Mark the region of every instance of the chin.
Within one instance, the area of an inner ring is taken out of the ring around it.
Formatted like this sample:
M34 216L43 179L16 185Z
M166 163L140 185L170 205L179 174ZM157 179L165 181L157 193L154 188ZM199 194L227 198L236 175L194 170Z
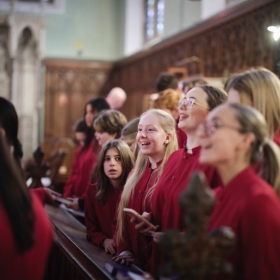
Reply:
M199 158L199 162L202 164L207 165L212 165L213 161L212 162L211 157L208 156L202 153L201 153Z

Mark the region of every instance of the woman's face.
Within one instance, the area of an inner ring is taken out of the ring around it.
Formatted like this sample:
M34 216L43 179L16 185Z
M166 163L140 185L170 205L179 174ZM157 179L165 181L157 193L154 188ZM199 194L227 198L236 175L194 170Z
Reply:
M79 143L80 146L84 146L85 145L86 135L84 132L76 132L75 135L76 138Z
M116 180L120 178L122 174L123 170L121 161L121 157L119 152L117 148L109 148L106 152L104 158L104 165L103 163L104 171L105 175L111 180Z
M164 156L166 149L166 144L171 140L171 136L165 132L161 125L157 116L153 113L148 113L141 117L138 127L138 132L136 138L138 144L140 149L143 154L149 156L153 161L157 162L162 160Z
M85 115L85 120L87 127L92 127L93 125L93 121L95 117L97 114L97 113L92 111L92 106L89 104L87 104L86 107L85 112L86 110Z
M135 139L132 138L127 136L122 136L121 138L129 147L132 153L133 151L134 153L135 145L135 141L136 143Z
M191 132L195 132L197 128L198 125L204 122L209 112L207 101L207 95L201 88L197 87L196 87L192 89L185 95L184 101L186 101L190 99L194 99L194 104L190 107L186 106L184 103L178 106L179 110L179 120L178 127L182 130L187 134Z
M104 146L105 143L110 140L114 140L116 137L116 133L112 134L106 133L108 132L96 131L95 133L95 137L98 142L98 143L101 147Z
M241 158L239 154L244 152L244 140L245 134L242 134L239 130L241 129L240 125L235 116L235 112L227 106L221 106L218 107L209 113L205 123L200 125L197 130L197 134L201 148L200 157L199 159L200 163L210 165L215 167L224 166L228 163L233 162L237 162Z
M239 103L253 107L253 105L252 101L248 95L246 94L244 94L240 95L238 91L233 88L230 88L228 92L228 102L231 103Z

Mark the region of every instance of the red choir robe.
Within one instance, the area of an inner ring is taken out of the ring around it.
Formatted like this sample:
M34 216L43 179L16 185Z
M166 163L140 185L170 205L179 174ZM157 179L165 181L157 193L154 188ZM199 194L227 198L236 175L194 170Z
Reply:
M101 246L101 243L106 239L113 239L115 233L116 225L116 209L123 189L117 189L110 187L106 195L105 203L101 205L101 202L96 199L96 184L91 184L87 189L86 195L85 206L85 220L87 231L87 239L92 243L98 246Z
M273 188L269 185L255 173L254 168L250 167L241 172L224 187L220 187L214 190L216 194L216 204L209 223L209 231L222 226L227 226L233 229L236 236L236 243L234 251L227 259L233 265L236 274L232 277L222 275L213 279L259 280L270 279L280 279L280 267L279 263L280 257L280 202Z
M144 270L149 270L148 262L147 261L151 254L151 238L144 235L135 229L135 224L130 222L131 218L128 214L125 221L125 226L123 235L123 239L117 247L118 254L125 250L131 251L138 261ZM151 200L148 196L146 200L146 195L150 189L154 186L158 174L158 170L161 163L161 161L157 163L157 169L152 169L149 161L147 165L142 176L136 185L134 189L133 195L130 199L127 207L136 210L140 215L144 212L151 212Z
M200 147L197 147L192 150L192 154L188 153L185 148L175 151L168 160L153 194L152 199L152 209L153 223L160 226L159 231L164 231L170 229L184 230L184 226L179 203L179 198L181 194L188 185L191 175L196 171L202 171L206 176L208 184L212 188L216 187L220 185L220 178L214 168L202 165L198 162L200 151Z
M33 189L30 189L29 191L37 196L43 205L45 204L46 200L46 193L44 189L45 188L37 188Z
M273 139L273 140L280 148L280 137L279 133L275 133Z
M202 171L205 175L208 183L211 188L218 187L221 183L220 178L214 168L203 165L198 162L200 151L200 147L192 148L192 154L186 152L186 148L184 148L174 152L169 158L166 164L162 174L152 196L152 223L159 226L158 232L162 232L171 229L175 229L181 231L185 230L179 204L179 198L182 192L184 191L188 184L191 176L195 171ZM152 255L150 261L152 273L156 273L158 267L163 261L160 253L155 243L153 243Z
M39 280L43 279L45 269L49 254L53 241L53 232L49 221L44 209L36 194L32 190L31 194L32 200L32 206L34 213L34 237L35 243L29 250L22 254L18 253L12 232L10 225L10 221L0 201L0 218L1 222L0 229L1 234L0 243L0 279L27 280Z
M186 144L187 140L187 136L185 132L181 130L178 126L178 120L176 123L176 131L178 143L179 149L184 148Z
M93 140L84 151L80 145L77 149L75 153L71 172L66 183L64 187L63 196L64 198L71 197L84 197L86 190L89 185L91 181L91 177L93 168L97 160L97 155L94 151Z

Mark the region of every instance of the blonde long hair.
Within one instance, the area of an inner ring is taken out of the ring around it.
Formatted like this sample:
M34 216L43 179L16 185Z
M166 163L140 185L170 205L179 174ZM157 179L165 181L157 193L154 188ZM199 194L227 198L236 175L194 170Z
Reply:
M270 139L275 132L279 132L280 128L280 81L278 77L272 72L264 68L259 67L259 68L252 69L240 74L236 74L231 77L227 82L225 88L227 92L231 89L235 89L239 94L242 101L242 95L247 95L252 102L254 108L255 108L262 113L266 120Z
M122 240L125 223L125 215L123 211L123 208L127 207L130 199L133 195L134 189L143 174L149 159L146 155L142 154L141 149L138 154L135 166L124 187L124 188L119 205L118 210L117 235L116 233L117 243L118 243ZM150 114L154 114L158 119L161 126L166 134L171 134L172 136L170 142L166 146L164 157L160 166L158 174L155 182L157 182L162 173L164 167L169 157L172 153L178 149L177 137L176 132L176 125L174 120L172 116L164 111L159 109L152 109L147 111L140 116L140 121L143 116ZM149 196L151 196L156 184L151 188L145 199Z

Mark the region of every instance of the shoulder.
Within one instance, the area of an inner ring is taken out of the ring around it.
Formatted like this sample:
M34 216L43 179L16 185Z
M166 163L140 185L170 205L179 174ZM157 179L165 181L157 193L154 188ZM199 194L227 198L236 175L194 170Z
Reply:
M97 185L95 182L94 184L90 184L87 189L87 193L91 195L95 196L97 192Z
M182 148L178 150L173 152L169 157L167 161L166 165L174 165L175 162L175 165L178 161L179 160L183 158L185 152L185 148Z

